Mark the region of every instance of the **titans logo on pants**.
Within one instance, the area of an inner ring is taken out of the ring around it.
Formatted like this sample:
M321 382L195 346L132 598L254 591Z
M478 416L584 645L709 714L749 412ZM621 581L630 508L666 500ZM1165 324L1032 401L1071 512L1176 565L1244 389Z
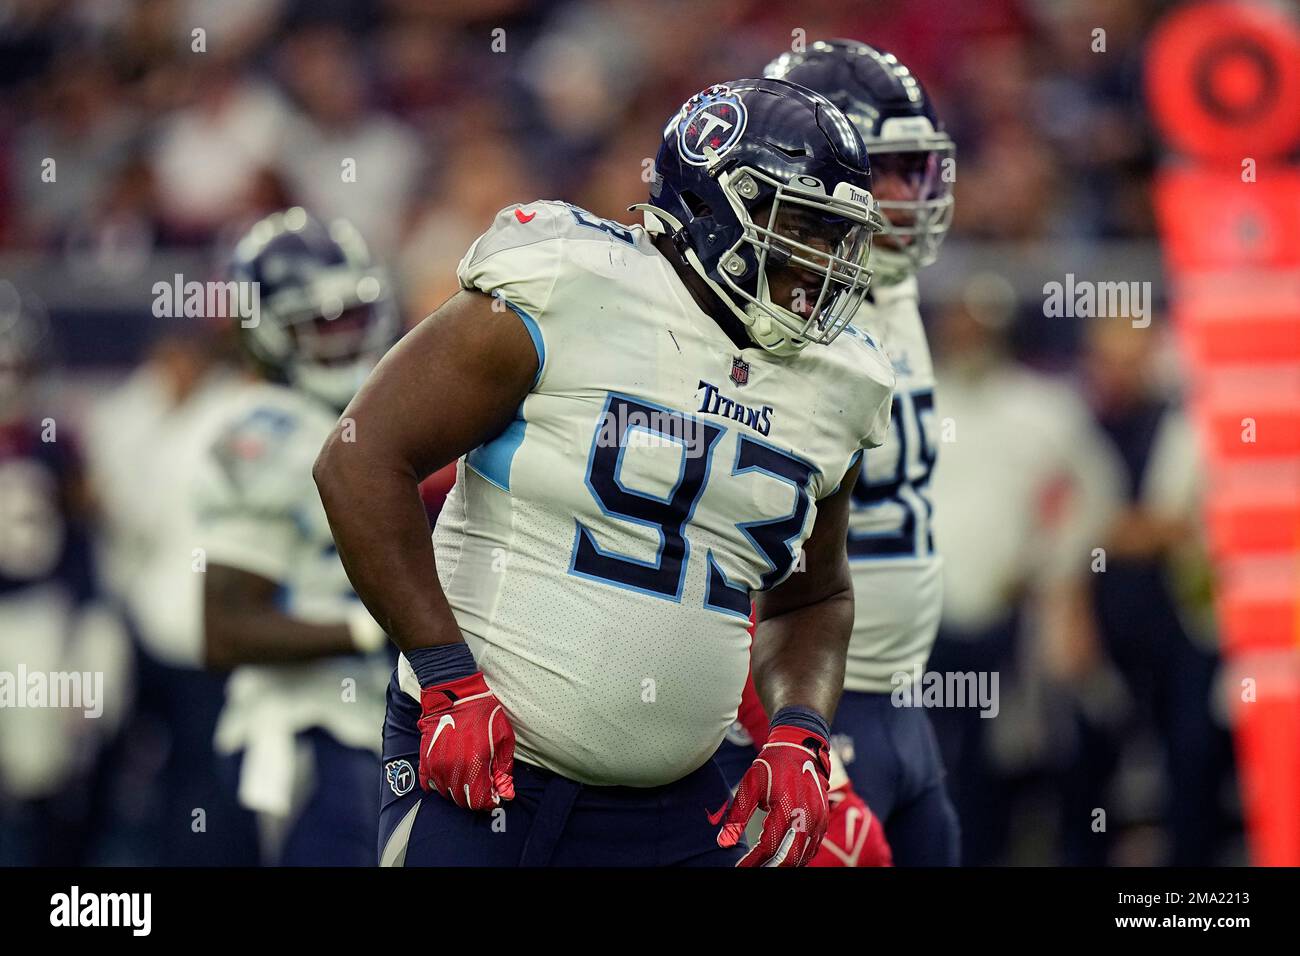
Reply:
M400 797L408 793L413 789L415 782L415 774L411 763L405 759L390 761L385 767L387 782L395 794Z

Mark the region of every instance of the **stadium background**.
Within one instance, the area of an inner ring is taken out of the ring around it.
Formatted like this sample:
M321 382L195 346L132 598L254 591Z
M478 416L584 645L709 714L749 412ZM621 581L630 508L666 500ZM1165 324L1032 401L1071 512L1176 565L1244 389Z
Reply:
M502 0L10 0L0 11L0 319L21 305L48 325L34 403L84 463L68 510L98 568L92 610L41 652L64 665L105 671L106 715L92 722L57 713L0 713L0 862L221 863L224 852L189 827L192 808L209 805L195 760L217 679L198 673L193 621L173 585L192 571L175 509L187 416L232 357L221 323L154 315L154 282L215 277L232 239L261 215L291 204L353 220L394 276L409 325L455 290L454 263L503 204L554 196L626 222L665 122L686 96L711 82L758 73L771 57L799 42L846 35L893 51L923 79L958 147L955 224L938 263L922 275L922 310L941 364L939 395L979 379L995 397L1028 374L1048 388L1070 422L990 420L990 431L1025 443L1017 459L1033 483L992 467L963 482L961 463L1000 454L973 441L941 447L935 496L940 546L976 536L949 559L949 577L969 570L974 596L945 620L948 632L979 640L1000 627L1015 637L1003 658L1001 711L968 768L987 790L964 825L993 833L984 862L1148 864L1260 862L1265 838L1246 821L1229 735L1237 690L1223 666L1201 502L1142 498L1140 477L1124 470L1147 453L1136 411L1184 402L1192 375L1171 333L1155 199L1162 147L1144 98L1144 64L1155 25L1187 5L1146 0L875 0L588 2ZM1154 321L1144 330L1126 317L1048 317L1043 286L1067 276L1152 284ZM1019 535L1013 581L981 578L978 513L1003 514L991 533ZM1076 452L1078 436L1113 442L1117 479L1084 504L1074 485L1100 480ZM27 652L12 615L0 629L0 670ZM1294 596L1293 538L1269 545ZM1294 640L1271 665L1294 675ZM1202 474L1194 455L1172 466L1182 476ZM1093 574L1094 548L1106 549L1108 570ZM58 164L54 183L39 174L49 157Z

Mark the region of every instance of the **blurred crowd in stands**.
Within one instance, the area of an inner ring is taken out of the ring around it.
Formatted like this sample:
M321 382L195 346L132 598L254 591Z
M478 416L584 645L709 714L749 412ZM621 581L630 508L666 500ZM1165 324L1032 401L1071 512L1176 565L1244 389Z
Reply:
M425 315L446 291L453 263L495 210L519 198L559 196L616 219L645 189L643 174L665 120L688 95L711 82L758 73L775 52L828 35L861 38L896 52L922 77L960 148L955 235L996 239L1150 236L1153 230L1147 188L1153 165L1150 138L1138 102L1142 35L1163 5L1147 0L1002 0L958 5L939 0L809 0L795 9L751 0L552 2L485 0L16 0L0 9L0 246L87 258L106 269L141 269L155 247L210 246L266 212L299 202L323 217L348 216L382 257L398 262L411 315ZM57 159L58 189L39 175L46 157ZM355 163L354 181L344 181L343 159ZM1104 30L1104 52L1093 52L1097 28Z

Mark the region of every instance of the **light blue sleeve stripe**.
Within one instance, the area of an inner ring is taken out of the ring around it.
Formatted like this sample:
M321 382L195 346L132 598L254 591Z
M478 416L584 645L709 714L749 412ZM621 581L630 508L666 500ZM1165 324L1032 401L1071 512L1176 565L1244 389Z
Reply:
M510 473L513 458L523 440L527 422L521 417L516 417L499 436L472 450L466 457L466 464L488 481L504 491L510 491Z
M497 298L512 310L522 321L531 338L538 357L538 368L534 383L534 388L540 379L545 364L545 344L538 325L535 319L525 311L504 297L498 295Z
M510 476L513 459L524 438L527 422L522 416L522 407L516 411L516 418L495 438L468 453L466 457L466 464L488 481L504 491L510 491ZM540 379L545 361L545 345L538 324L533 317L503 296L497 295L498 299L511 309L521 320L529 334L537 353L538 369L534 381L534 388Z
M850 460L846 471L846 475L863 457L865 449L859 449ZM833 495L839 492L843 482L843 476L830 494Z

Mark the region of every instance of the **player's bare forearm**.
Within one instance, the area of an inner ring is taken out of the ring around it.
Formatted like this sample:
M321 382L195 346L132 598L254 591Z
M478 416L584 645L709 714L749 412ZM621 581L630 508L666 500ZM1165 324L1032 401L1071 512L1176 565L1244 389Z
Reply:
M833 717L843 687L845 662L853 618L853 596L851 588L811 606L760 620L754 637L753 674L756 688L769 715L794 705L812 708L829 720Z
M313 623L293 618L280 611L276 605L278 584L258 575L232 567L213 564L204 575L203 631L205 665L212 669L224 670L245 664L293 663L355 652L356 648L347 625Z
M316 478L341 560L355 591L383 629L401 649L451 643L462 640L456 623L439 585L427 517L418 492L418 478L401 462L372 459L334 434L318 459ZM328 470L322 471L319 462L325 462Z
M759 595L751 666L756 689L769 716L787 706L810 707L831 721L843 688L845 662L854 616L854 598L846 551L848 504L859 471L856 464L844 477L837 492L819 502L817 522L804 547L804 570L795 572L775 589Z
M439 583L427 520L418 492L418 481L501 432L509 424L538 372L537 356L525 326L510 311L493 309L491 299L481 293L461 291L431 315L389 352L350 404L319 455L313 472L343 564L357 594L394 642L403 650L458 642L462 637Z

